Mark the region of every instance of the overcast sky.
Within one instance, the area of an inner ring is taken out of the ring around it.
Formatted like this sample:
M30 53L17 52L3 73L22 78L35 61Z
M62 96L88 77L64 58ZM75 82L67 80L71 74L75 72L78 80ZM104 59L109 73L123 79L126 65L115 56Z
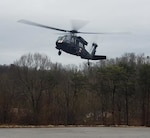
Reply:
M89 50L93 41L98 43L97 54L105 55L109 58L121 57L125 53L134 52L132 53L139 54L144 53L146 57L150 55L150 0L0 0L0 64L10 64L19 59L23 55L29 53L39 53L46 54L50 58L52 62L59 62L63 64L78 64L86 61L79 58L81 57L74 56L63 52L61 56L58 56L58 51L55 47L55 42L60 34L56 31L36 27L18 23L17 21L21 19L25 19L47 25L64 29L72 29L71 20L85 20L90 22L86 26L80 29L80 31L113 32L129 32L132 34L128 35L80 35L84 38L89 42L87 49Z

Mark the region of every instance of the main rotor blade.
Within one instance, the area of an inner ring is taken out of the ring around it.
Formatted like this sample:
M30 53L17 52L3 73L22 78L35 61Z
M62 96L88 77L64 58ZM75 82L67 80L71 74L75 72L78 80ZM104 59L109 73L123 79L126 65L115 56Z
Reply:
M41 27L43 28L55 30L65 32L71 32L69 30L59 29L61 28L56 28L44 25L37 23L27 20L21 19L23 20L19 20L18 22L31 25Z
M111 33L107 32L80 32L76 30L77 28L72 29L74 30L68 30L57 28L44 25L37 23L27 20L21 19L23 20L19 20L18 22L31 25L40 27L48 29L50 29L63 32L68 32L74 34L78 33L85 34L104 34L102 35L109 34L130 34L127 32L109 32Z
M106 34L110 35L114 35L125 34L131 34L128 32L78 32L76 33L87 34L97 34L108 35Z

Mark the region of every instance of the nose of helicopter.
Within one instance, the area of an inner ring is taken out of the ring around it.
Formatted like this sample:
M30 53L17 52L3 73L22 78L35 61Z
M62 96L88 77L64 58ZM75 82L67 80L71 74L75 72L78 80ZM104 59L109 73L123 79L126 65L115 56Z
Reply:
M62 43L63 45L63 40L57 40L56 43L56 47L57 49L61 49Z

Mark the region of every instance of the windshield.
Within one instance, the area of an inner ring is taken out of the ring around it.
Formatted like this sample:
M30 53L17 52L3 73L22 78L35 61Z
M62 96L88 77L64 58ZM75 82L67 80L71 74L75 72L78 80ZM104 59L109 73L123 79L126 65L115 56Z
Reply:
M60 38L59 36L57 40L64 40L65 38L65 36L60 36Z

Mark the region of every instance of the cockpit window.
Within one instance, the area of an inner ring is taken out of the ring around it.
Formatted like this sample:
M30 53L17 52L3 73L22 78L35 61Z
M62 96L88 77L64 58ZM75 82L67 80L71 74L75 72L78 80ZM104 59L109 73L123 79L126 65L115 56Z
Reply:
M64 41L65 37L63 36L59 36L61 37L58 37L57 41L58 43L62 43Z
M83 48L83 46L84 48L83 43L79 42L79 47Z
M59 38L58 36L58 40L64 40L66 38L64 36L60 36Z
M70 41L71 40L71 36L70 35L66 35L65 37L66 41Z
M71 39L71 36L69 35L64 35L66 36L62 36L58 37L58 40L63 41L67 41L65 42L69 41L70 43Z

